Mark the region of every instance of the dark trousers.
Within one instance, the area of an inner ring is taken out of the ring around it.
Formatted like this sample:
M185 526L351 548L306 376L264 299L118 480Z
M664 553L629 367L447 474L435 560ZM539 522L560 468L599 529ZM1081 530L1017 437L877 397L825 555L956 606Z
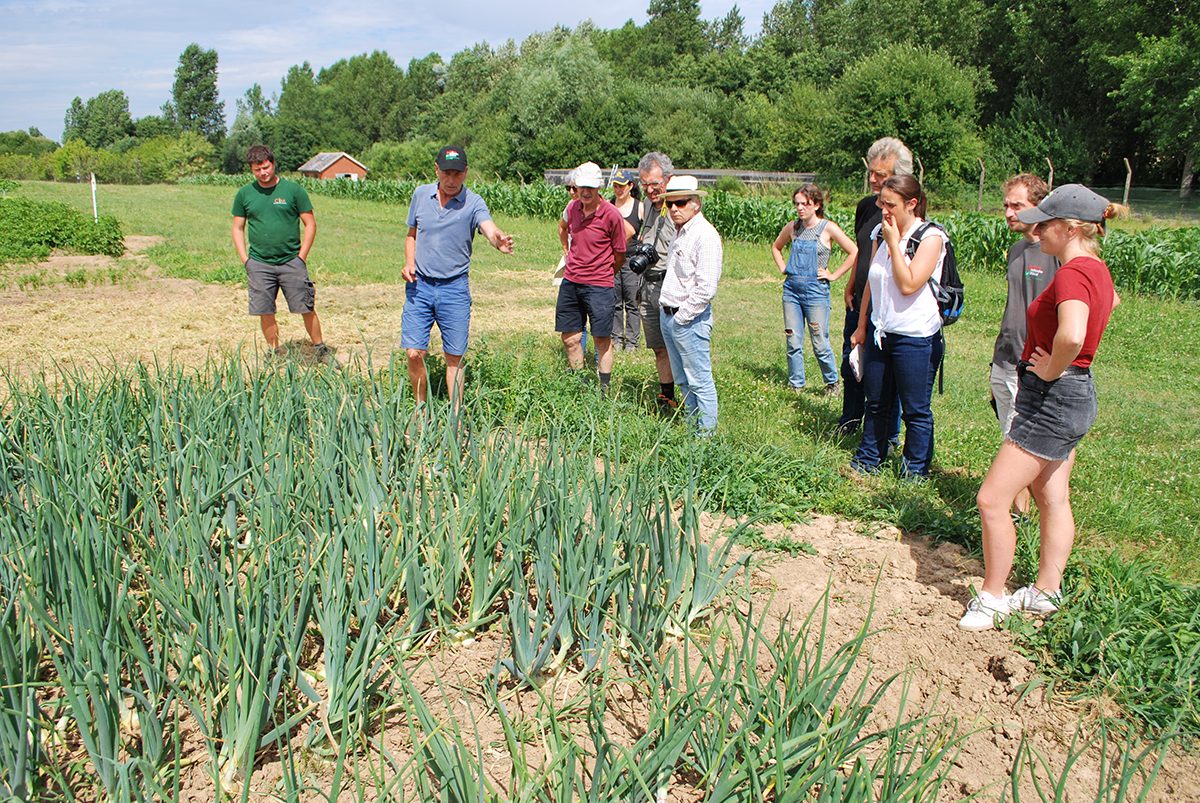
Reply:
M898 398L902 408L906 434L903 455L903 474L924 476L929 473L934 451L934 427L931 406L932 386L945 347L941 332L929 337L916 337L894 334L886 335L882 340L882 348L869 339L866 349L863 382L866 390L867 406L862 440L852 461L861 469L871 471L878 467L886 455L888 438L894 425L893 410Z
M837 427L846 432L852 432L862 425L866 409L865 385L855 377L850 365L849 358L851 351L851 337L859 323L859 309L845 309L845 319L843 330L841 374L843 386L843 406ZM900 405L898 396L894 412L891 418L893 425L887 439L891 444L898 444L901 419ZM866 333L868 343L874 340L874 324L868 319Z

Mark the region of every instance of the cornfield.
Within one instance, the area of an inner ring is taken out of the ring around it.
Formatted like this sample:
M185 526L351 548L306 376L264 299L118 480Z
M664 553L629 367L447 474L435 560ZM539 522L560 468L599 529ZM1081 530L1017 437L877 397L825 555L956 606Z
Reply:
M1135 232L1113 229L1105 239L1103 256L1119 290L1174 299L1200 299L1200 227L1170 229L1158 228ZM744 197L719 191L711 193L705 202L704 213L726 239L765 244L772 242L783 225L794 218L794 210L782 201L756 197ZM1016 239L1001 217L971 212L957 212L930 216L945 227L954 242L961 271L1004 273L1006 249ZM493 213L556 220L569 199L564 188L541 183L527 184L483 182L470 185L488 204ZM407 205L417 181L324 181L302 178L297 180L312 194ZM218 186L239 186L251 180L249 176L212 175L189 178L180 182ZM826 213L846 231L852 231L853 212L834 206Z

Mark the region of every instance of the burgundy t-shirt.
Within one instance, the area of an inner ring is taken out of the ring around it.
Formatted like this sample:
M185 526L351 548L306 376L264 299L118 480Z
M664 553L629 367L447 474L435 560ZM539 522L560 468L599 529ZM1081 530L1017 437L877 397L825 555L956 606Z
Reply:
M1082 348L1071 364L1085 368L1090 366L1113 309L1114 288L1110 273L1105 263L1094 257L1077 257L1062 265L1051 283L1030 305L1027 312L1027 337L1021 359L1028 360L1035 348L1040 347L1049 355L1058 326L1057 306L1067 300L1082 300L1089 308L1086 332Z
M626 249L626 239L624 229L624 218L612 203L602 199L594 213L584 217L582 201L571 201L566 210L570 244L564 275L566 279L577 284L606 287L614 287L614 252L624 253Z

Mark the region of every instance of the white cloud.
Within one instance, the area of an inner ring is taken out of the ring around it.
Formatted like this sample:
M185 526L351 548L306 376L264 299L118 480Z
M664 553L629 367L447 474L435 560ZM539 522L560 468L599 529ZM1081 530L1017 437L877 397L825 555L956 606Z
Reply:
M519 4L491 3L474 0L412 0L400 4L383 0L352 2L305 0L266 10L229 0L198 3L193 0L110 0L98 3L81 0L0 0L0 30L6 31L0 57L0 131L36 126L49 136L59 137L64 113L73 96L87 98L113 87L127 92L134 117L155 113L168 98L179 54L192 42L218 50L221 96L228 102L227 117L233 118L233 101L255 82L274 93L290 66L308 61L315 70L360 53L384 49L402 68L411 60L436 51L446 57L483 40L496 47L511 38L517 41L560 24L574 26L589 18L600 28L618 27L628 19L643 22L648 0L614 0L601 4L571 4L542 0ZM739 3L749 33L755 32L770 0ZM734 3L716 0L702 5L704 18L719 18Z

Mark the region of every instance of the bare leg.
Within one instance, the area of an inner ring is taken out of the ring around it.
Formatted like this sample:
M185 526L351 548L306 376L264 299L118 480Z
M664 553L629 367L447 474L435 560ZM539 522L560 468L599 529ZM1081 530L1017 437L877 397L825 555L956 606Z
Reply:
M279 347L278 326L275 314L265 314L260 316L260 324L263 336L269 348L274 349Z
M317 345L323 343L323 336L320 322L316 312L302 313L303 322L312 344Z
M561 335L565 347L568 366L573 370L582 369L584 360L582 351L581 332L565 332Z
M1009 512L1018 493L1043 471L1049 462L1026 453L1010 441L1004 441L976 497L981 519L985 572L983 591L998 597L1004 595L1004 587L1012 568L1015 553L1016 531Z
M673 383L673 376L671 368L669 356L665 348L654 348L655 362L660 383L665 384Z
M460 406L464 380L464 371L462 365L463 355L454 355L443 352L446 365L446 384L454 409L458 410Z
M1073 451L1066 461L1050 463L1032 484L1033 494L1040 512L1040 551L1038 575L1035 585L1039 590L1060 594L1062 575L1072 548L1075 535L1075 526L1069 498L1069 481L1075 458Z
M1017 513L1026 516L1030 513L1032 497L1031 492L1029 488L1025 488L1019 492L1014 503L1013 510Z
M424 360L427 351L416 349L407 349L408 371L410 382L413 388L415 398L418 405L425 403L427 391L428 378Z
M597 370L601 373L611 373L614 357L613 358L612 337L599 337L593 335L593 340L595 344L597 356Z

